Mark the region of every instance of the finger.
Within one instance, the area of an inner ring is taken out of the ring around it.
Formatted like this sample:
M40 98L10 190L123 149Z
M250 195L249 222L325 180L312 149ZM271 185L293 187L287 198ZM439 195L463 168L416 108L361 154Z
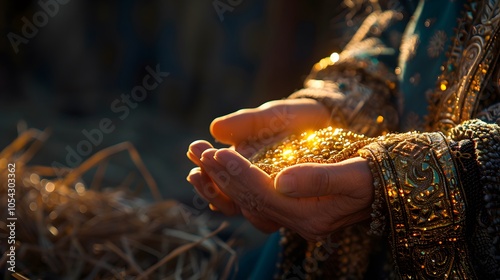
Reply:
M365 205L352 198L333 200L331 196L298 198L283 196L275 191L272 179L265 173L240 156L234 151L226 149L216 151L208 150L202 154L202 161L206 166L210 177L220 186L221 190L240 206L243 214L247 211L253 216L269 220L303 234L308 234L310 227L320 225L315 232L325 234L322 230L323 225L328 226L338 220L348 216L357 210L351 205ZM315 216L320 218L319 223L311 223ZM254 221L254 226L259 224Z
M240 212L244 215L247 220L260 230L266 233L270 233L275 231L279 229L281 226L273 221L251 214L249 211L244 210L240 210L239 207L234 204L234 202L223 193L218 190L223 198L219 199L224 201L213 201L212 199L212 204L217 205L224 205L224 208L218 209L221 207L214 207L216 208L228 216L228 213L234 214L235 211ZM214 149L208 149L204 151L205 157L214 155L216 150ZM231 207L227 208L229 203L231 203ZM207 177L210 182L213 182ZM200 160L201 165L203 165Z
M211 124L210 130L213 136L220 142L233 145L246 141L257 141L261 138L268 138L273 135L285 132L301 132L304 130L325 127L328 123L329 119L329 115L326 109L317 101L310 99L291 99L287 100L270 101L257 108L248 109L244 109L222 117L216 118Z
M190 144L186 155L192 162L199 166L201 165L200 159L203 152L208 149L213 149L213 146L208 142L204 140L197 140Z
M359 199L341 196L328 196L303 198L287 197L276 192L273 187L273 181L268 175L253 165L234 151L226 149L216 150L208 150L203 153L201 161L205 164L208 174L220 188L228 196L240 207L243 214L258 228L265 230L266 223L261 221L271 221L295 231L311 240L318 236L326 236L333 229L365 218L370 212L363 213L358 216L357 212L361 209L369 208L370 203L365 203Z
M278 173L275 179L276 190L281 193L293 197L313 197L333 195L345 195L350 197L370 199L373 195L372 180L372 176L366 160L358 157L332 164L315 164L315 163L295 165L285 169Z
M214 195L215 192L217 196L222 196L218 200L209 204L209 208L213 211L220 211L227 215L233 215L237 212L239 212L239 209L232 209L237 207L230 199L219 190L203 172L201 168L203 165L200 160L202 152L208 149L213 149L213 146L208 142L204 140L197 140L190 145L187 153L187 157L194 163L201 167L192 169L186 180L196 187L195 189L205 200L210 201L210 197ZM224 210L219 210L214 204L220 205L223 204L227 204L226 206L220 207ZM204 179L205 183L200 183L201 179L200 176L207 177L202 179ZM216 188L213 191L212 188Z
M238 205L253 214L279 223L284 225L292 223L293 217L297 207L294 203L297 199L284 196L278 193L274 190L272 178L236 152L229 149L220 149L215 152L212 150L208 150L203 153L201 160L207 173L222 191Z
M193 168L186 179L194 186L197 193L204 199L212 204L216 209L229 216L235 215L240 213L239 208L223 193L219 190L217 186L213 183L211 179L202 172L200 168Z

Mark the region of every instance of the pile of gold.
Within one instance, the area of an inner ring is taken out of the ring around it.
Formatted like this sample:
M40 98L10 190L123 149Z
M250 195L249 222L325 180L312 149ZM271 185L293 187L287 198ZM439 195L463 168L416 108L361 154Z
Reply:
M31 166L27 164L45 137L44 133L33 129L25 132L0 153L0 269L0 278L37 279L218 279L227 277L233 267L235 253L228 242L223 242L216 235L224 226L211 230L206 217L193 215L188 207L175 201L158 199L154 202L144 199L125 183L107 189L97 186L89 187L81 178L84 173L93 168L97 168L96 174L102 173L103 163L116 152L127 151L153 194L159 193L151 176L147 171L134 147L129 143L122 143L98 152L74 170L60 170L45 166ZM9 198L14 198L16 202L9 204ZM10 206L13 214L7 211ZM64 174L61 178L55 174Z
M281 170L285 168L296 164L309 162L320 163L333 163L341 161L357 155L357 150L373 141L373 138L369 138L363 135L354 133L340 128L333 128L332 126L314 131L303 132L301 135L292 135L273 145L265 148L250 158L250 161L270 175L274 176Z

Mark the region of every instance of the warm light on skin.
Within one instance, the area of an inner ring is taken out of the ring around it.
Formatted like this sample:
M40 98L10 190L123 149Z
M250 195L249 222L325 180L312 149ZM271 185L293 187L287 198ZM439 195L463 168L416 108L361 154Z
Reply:
M57 234L59 233L57 228L53 226L50 226L48 229L50 232L51 233L55 236L59 235Z

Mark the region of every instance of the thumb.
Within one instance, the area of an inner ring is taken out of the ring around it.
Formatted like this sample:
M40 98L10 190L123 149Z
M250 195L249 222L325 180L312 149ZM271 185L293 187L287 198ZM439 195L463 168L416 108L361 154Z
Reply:
M266 139L270 136L291 131L303 131L308 129L325 127L328 123L330 119L329 113L322 104L315 100L303 98L301 99L290 99L270 101L256 108L245 109L214 119L210 126L210 133L220 142L226 144L234 145L251 139L262 140Z
M365 159L359 157L346 160L338 163L328 164L308 163L292 166L285 169L278 173L275 179L275 187L277 191L285 195L293 197L313 197L333 195L338 195L340 194L360 198L370 196L373 191L372 182L372 176L368 164Z

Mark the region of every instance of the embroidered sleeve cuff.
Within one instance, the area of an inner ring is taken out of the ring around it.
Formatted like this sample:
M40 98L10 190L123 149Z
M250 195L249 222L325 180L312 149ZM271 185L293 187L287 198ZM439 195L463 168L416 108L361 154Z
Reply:
M368 145L359 152L361 156L370 159L375 183L379 192L374 204L374 217L380 217L379 212L386 211L385 221L390 228L390 241L396 268L401 277L405 279L415 278L419 279L457 277L465 275L473 275L465 238L465 201L463 189L460 183L449 143L442 133L411 133L387 135ZM381 229L374 220L372 231L376 233Z

